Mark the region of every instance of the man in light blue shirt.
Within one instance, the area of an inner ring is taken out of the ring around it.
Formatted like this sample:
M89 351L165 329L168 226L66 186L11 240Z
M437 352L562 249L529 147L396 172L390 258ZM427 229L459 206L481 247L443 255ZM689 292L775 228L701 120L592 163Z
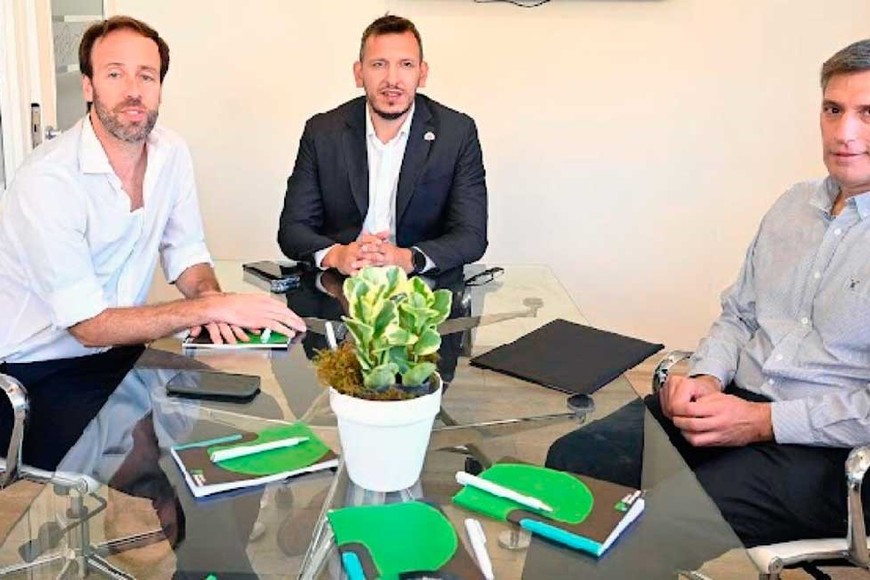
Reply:
M851 446L870 443L870 38L841 49L821 67L823 96L820 118L824 161L830 175L822 180L797 184L781 196L763 219L735 284L722 294L722 312L692 358L688 376L671 376L659 395L645 400L705 489L746 547L813 537L846 536L844 462ZM583 444L576 438L559 441L550 449L549 465L580 471L587 469L569 456ZM613 430L614 441L622 436Z

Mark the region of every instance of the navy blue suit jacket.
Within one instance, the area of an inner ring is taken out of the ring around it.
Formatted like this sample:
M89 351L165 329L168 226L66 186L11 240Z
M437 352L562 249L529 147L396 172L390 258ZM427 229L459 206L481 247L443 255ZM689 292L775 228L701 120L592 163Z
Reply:
M422 95L416 95L414 114L399 178L396 199L396 242L399 247L417 246L435 263L440 273L478 260L487 248L487 194L481 150L474 121L468 116L448 108ZM369 184L365 127L366 97L358 97L328 112L316 115L306 123L293 172L289 177L277 240L285 255L296 260L313 262L313 253L336 243L347 244L359 237L368 208Z

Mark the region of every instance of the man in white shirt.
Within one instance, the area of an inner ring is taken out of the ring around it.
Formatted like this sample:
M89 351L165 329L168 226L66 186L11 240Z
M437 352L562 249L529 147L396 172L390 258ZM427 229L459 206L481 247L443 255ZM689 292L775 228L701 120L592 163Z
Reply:
M221 293L204 240L190 155L184 141L166 129L156 126L162 83L169 66L169 48L149 25L128 17L117 16L89 27L81 41L80 58L83 91L90 111L75 127L37 149L22 165L4 198L0 223L0 372L17 377L30 392L32 414L37 414L43 400L57 401L58 393L74 396L78 377L91 387L114 388L141 350L141 344L188 328L194 334L206 331L215 342L247 340L243 329L265 329L288 334L305 330L302 321L283 304L266 295ZM144 306L159 253L166 278L177 286L184 299L168 303ZM8 426L2 405L0 427ZM4 429L0 428L0 450L2 446ZM104 378L94 383L94 372Z
M278 235L279 244L287 257L312 263L323 269L334 268L345 274L353 274L366 265L398 265L411 274L439 275L460 270L461 266L481 258L487 246L487 195L482 155L473 119L415 92L425 84L428 73L419 33L411 21L397 16L383 16L368 26L362 35L359 60L353 64L356 86L365 90L365 96L350 101L329 112L313 116L305 126L293 172L289 179Z

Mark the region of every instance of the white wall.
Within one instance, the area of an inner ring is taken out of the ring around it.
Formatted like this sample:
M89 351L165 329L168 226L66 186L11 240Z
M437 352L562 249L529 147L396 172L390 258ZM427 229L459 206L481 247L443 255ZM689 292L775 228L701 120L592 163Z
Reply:
M718 311L718 294L734 277L762 213L790 183L822 174L817 124L819 66L833 51L868 34L870 4L865 0L610 0L556 0L535 10L461 0L255 0L246 3L211 0L116 0L116 11L146 19L170 41L172 60L160 119L186 136L194 153L209 242L216 257L241 259L279 256L275 236L285 185L305 119L358 94L350 75L360 33L370 21L388 11L412 18L421 30L431 71L427 95L473 115L479 124L490 189L490 247L487 262L550 263L593 324L679 346L693 346Z

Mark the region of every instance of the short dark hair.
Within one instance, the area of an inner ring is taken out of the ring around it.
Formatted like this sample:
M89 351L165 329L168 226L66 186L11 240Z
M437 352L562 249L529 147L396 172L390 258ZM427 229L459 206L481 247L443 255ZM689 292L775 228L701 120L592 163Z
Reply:
M410 31L416 39L419 47L420 56L420 60L423 61L423 48L420 34L413 22L405 18L399 16L387 14L373 21L363 32L360 44L359 61L363 60L365 44L369 37L390 34L402 34Z
M123 29L130 30L154 41L157 45L161 63L159 76L161 84L169 68L169 48L167 44L152 27L141 21L131 17L118 15L93 24L84 32L79 48L79 66L81 74L93 80L92 50L97 40L106 36L114 31Z
M826 61L821 68L820 81L822 89L825 89L831 78L836 75L862 72L870 70L870 39L865 39L853 43L837 52Z

